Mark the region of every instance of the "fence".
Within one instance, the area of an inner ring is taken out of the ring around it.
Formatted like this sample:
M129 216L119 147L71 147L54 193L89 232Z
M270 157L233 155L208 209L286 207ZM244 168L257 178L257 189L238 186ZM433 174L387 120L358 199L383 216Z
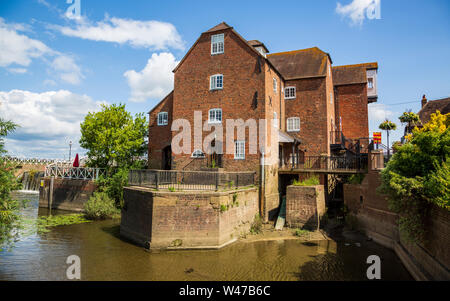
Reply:
M93 180L97 180L101 176L106 176L106 170L98 168L73 167L53 166L47 166L45 172L45 177L50 177L52 176L56 178L73 179Z
M256 180L256 172L220 172L198 171L182 171L172 170L168 171L162 170L131 170L129 173L129 186L138 186L156 189L198 190L210 190L229 189L254 185Z
M294 159L294 164L289 166L294 169L300 169L323 170L331 171L348 170L363 170L367 169L368 164L368 160L367 156L364 156L307 156L299 158L298 162Z

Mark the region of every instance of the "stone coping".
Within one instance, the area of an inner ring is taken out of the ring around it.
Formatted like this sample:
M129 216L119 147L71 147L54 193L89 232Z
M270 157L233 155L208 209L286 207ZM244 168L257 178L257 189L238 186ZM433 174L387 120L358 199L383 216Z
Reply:
M168 195L166 194L175 195L194 195L198 194L205 195L227 195L231 193L234 193L250 191L257 191L259 187L243 187L238 189L230 190L221 190L217 191L207 190L188 190L176 191L172 192L168 190L157 190L150 188L138 186L127 186L123 188L130 189L138 191L146 192L150 192L154 194L155 195Z

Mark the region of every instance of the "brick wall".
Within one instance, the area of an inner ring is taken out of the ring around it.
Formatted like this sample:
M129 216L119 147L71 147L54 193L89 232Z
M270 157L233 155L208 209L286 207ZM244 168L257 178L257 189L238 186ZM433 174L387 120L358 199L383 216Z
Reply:
M286 202L286 224L291 227L300 227L298 228L306 227L310 229L316 229L321 225L319 220L325 212L325 202L324 187L320 185L314 186L294 186L292 185L287 187Z
M339 125L339 116L342 116L342 130L346 138L355 139L369 137L368 118L368 109L367 88L367 84L355 84L351 85L336 86L337 105L336 103L336 115L337 120L336 124Z
M141 245L150 242L150 248L166 248L178 245L183 248L202 247L218 247L233 241L241 235L248 232L258 210L258 189L254 188L242 190L225 192L172 192L154 191L146 189L126 187L124 191L124 209L122 210L121 235ZM226 210L221 210L221 205L225 206ZM233 194L238 195L234 200Z
M173 92L172 92L167 96L150 112L149 116L150 120L149 125L149 133L148 156L148 167L152 169L163 169L163 149L171 144L172 135L171 128L171 124L173 120ZM168 112L168 125L162 126L157 126L157 117L160 112Z
M84 206L98 186L93 181L87 180L63 179L54 179L52 209L68 210L73 211L84 211ZM44 185L39 188L39 207L49 208L50 184L50 178L43 178Z

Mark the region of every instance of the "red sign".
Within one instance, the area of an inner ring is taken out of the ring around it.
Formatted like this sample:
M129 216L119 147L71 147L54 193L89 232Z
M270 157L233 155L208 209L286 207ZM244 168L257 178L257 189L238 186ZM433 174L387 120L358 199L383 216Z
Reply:
M374 132L373 135L374 139L373 137L374 143L380 143L382 142L381 138L382 140L381 136L381 132Z

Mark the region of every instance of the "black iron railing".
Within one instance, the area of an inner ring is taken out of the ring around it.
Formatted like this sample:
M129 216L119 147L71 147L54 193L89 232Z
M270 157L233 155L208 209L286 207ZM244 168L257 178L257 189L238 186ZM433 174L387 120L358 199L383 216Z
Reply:
M168 171L162 170L131 170L129 173L129 178L128 182L130 186L138 186L156 189L183 190L215 190L232 189L254 185L256 182L256 172L220 172L198 171L182 171L172 170Z
M358 171L367 169L368 163L367 156L360 155L362 156L308 156L300 157L297 163L295 159L293 164L286 166L289 169L318 170L329 171L350 170L354 170Z

